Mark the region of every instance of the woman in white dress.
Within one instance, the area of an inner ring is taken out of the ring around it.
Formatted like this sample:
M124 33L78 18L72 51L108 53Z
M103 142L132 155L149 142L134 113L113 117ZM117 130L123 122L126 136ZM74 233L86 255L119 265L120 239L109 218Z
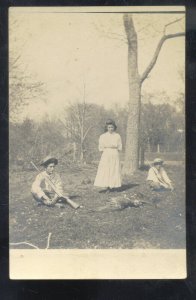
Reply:
M109 192L114 188L121 187L121 168L119 156L119 151L123 150L122 149L122 144L120 135L116 131L117 126L113 120L107 120L105 128L106 132L100 136L99 141L99 151L102 151L102 155L99 164L97 174L95 180L94 185L98 187L105 187Z

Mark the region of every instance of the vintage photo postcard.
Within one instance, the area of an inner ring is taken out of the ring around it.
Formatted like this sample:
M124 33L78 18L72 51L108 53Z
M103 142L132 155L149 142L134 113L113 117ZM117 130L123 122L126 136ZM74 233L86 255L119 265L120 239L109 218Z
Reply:
M9 220L10 279L179 279L186 278L185 163L185 8L180 6L156 6L125 7L10 7L9 12Z

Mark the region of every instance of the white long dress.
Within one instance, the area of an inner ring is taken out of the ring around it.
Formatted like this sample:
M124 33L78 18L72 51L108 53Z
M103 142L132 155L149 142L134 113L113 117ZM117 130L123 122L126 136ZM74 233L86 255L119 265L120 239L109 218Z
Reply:
M95 180L94 185L98 187L103 187L116 188L121 186L121 168L120 164L119 153L122 149L122 145L121 138L119 134L115 132L111 133L107 132L103 134L102 134L99 139L99 151L103 151L99 164L97 174Z

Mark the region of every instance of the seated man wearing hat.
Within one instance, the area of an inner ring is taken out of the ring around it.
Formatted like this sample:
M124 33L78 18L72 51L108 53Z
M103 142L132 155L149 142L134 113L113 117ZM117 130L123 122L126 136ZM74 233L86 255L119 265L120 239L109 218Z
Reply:
M37 175L32 185L31 192L34 198L38 203L48 205L46 206L51 206L56 205L56 203L62 198L58 196L63 194L62 182L60 176L55 172L54 171L55 167L58 163L58 159L49 156L44 159L40 165L44 167L44 170ZM58 195L55 193L51 186L51 182L52 183L58 193Z
M159 158L156 158L153 163L153 166L149 169L147 179L148 183L149 181L150 186L152 189L153 190L159 191L160 190L173 190L173 188L172 183L163 167L163 160Z

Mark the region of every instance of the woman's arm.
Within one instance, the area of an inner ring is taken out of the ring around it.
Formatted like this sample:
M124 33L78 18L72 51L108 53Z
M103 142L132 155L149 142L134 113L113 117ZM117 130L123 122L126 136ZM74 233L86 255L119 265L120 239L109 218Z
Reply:
M122 142L121 137L122 136L118 135L117 148L119 151L122 151Z

